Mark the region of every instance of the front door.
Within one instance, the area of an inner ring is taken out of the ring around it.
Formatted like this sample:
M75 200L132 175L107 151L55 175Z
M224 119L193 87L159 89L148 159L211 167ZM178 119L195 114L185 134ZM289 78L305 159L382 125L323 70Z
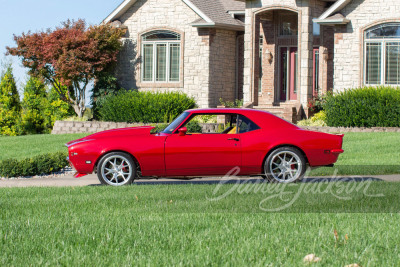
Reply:
M281 47L280 50L280 101L284 102L285 101L293 100L297 100L297 76L298 60L298 56L297 47Z

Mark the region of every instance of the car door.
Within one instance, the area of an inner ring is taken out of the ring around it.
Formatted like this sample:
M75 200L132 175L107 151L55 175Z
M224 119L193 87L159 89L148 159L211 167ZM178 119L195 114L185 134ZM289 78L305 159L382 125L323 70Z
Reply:
M181 136L178 134L173 134L167 137L165 145L165 160L167 176L192 176L215 175L224 175L235 167L241 167L241 147L239 134L224 134L212 133L210 134L188 134Z

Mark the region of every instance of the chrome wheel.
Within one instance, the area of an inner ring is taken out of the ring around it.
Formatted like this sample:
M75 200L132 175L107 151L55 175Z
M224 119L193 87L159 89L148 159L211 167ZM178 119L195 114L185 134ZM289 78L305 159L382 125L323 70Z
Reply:
M130 183L132 179L134 173L134 169L132 165L131 160L120 154L112 155L107 157L102 161L101 166L101 177L104 181L106 183L110 185L117 186L121 186Z
M276 150L272 152L266 160L264 164L265 175L271 182L288 183L295 182L303 177L305 172L305 160L301 152L295 148L289 147L284 147Z

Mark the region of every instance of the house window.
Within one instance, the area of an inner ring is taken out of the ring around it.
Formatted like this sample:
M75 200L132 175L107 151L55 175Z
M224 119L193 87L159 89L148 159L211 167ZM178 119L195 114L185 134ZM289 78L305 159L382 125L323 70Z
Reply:
M297 13L289 12L283 12L280 14L279 21L279 35L282 36L288 36L286 37L293 36L297 36L298 34L298 17Z
M161 31L153 31L142 35L142 82L180 82L181 49L181 38L180 34L170 31L159 30Z
M385 24L381 24L369 29L365 33L364 63L365 83L367 85L400 85L400 23L387 23Z
M319 93L319 48L314 48L313 51L313 94L316 95Z

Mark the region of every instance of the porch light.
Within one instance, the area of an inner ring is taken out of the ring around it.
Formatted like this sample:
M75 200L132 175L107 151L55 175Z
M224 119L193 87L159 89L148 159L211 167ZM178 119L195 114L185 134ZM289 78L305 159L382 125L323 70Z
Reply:
M324 61L328 61L329 57L328 49L326 48L324 48L323 51L323 57Z
M271 52L267 49L266 48L265 55L266 59L271 65L273 57L273 56Z

